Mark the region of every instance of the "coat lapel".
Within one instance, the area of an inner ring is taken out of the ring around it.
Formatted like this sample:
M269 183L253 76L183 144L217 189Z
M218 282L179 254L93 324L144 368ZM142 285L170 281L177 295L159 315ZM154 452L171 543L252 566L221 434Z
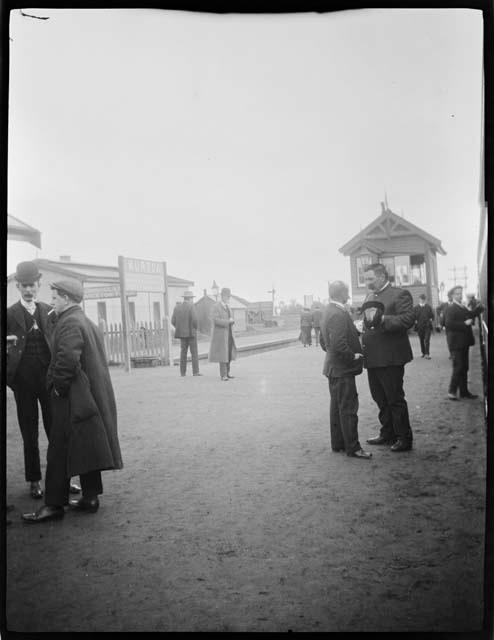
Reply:
M14 318L19 325L25 333L27 329L24 314L24 312L20 301L13 305L12 309L12 313Z

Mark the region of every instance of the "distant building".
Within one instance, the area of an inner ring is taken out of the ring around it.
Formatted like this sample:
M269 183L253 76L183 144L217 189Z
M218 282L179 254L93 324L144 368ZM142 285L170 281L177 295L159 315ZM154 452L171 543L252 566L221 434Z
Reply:
M381 202L382 214L338 250L350 258L352 295L352 304L361 304L367 293L364 280L364 265L379 262L386 266L391 282L409 290L413 297L414 304L418 303L418 296L424 293L434 309L439 304L439 291L437 267L437 252L445 256L446 253L441 245L441 241L390 210L385 204Z
M84 292L83 309L90 319L100 326L104 327L122 322L121 305L119 289L119 272L117 266L106 266L84 263L72 262L69 256L61 256L59 261L40 259L33 260L42 274L39 300L50 303L51 299L50 283L67 277L78 279L83 284ZM162 294L140 292L129 296L128 300L130 325L135 327L141 323L157 323L161 325L164 318L164 302ZM177 300L181 302L184 291L194 285L194 281L178 278L168 274L168 302L170 317ZM19 297L14 275L10 274L7 281L7 305L12 305Z
M264 324L273 322L273 301L259 301L251 302L239 296L235 298L247 306L247 324Z
M203 295L195 304L198 320L198 328L199 332L206 335L210 335L212 330L212 309L216 301L220 299L220 295L210 294L204 288ZM234 328L235 331L245 331L247 327L247 305L240 299L232 294L229 306L232 312L235 321Z

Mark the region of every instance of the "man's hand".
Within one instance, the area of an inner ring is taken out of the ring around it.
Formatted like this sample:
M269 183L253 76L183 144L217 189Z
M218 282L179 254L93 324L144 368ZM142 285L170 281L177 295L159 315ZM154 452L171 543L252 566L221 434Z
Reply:
M354 360L360 360L358 359L363 358L363 354L361 353L355 353L354 356Z
M229 321L230 324L234 324L235 320L232 318L230 318Z
M473 324L473 319L469 318L471 319L468 319L464 321L465 325L469 326Z

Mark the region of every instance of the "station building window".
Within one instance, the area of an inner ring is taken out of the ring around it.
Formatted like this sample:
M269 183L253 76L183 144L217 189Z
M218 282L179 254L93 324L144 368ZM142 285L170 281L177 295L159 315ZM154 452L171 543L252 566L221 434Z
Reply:
M372 264L373 260L372 256L368 254L363 254L356 257L357 281L358 287L365 287L364 271L364 267L367 265Z

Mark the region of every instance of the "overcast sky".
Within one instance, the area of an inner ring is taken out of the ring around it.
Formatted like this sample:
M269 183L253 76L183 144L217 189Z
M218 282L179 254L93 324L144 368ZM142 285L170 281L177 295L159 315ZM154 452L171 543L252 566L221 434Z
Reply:
M350 280L349 260L337 250L378 215L386 190L389 208L440 239L448 255L438 258L439 278L451 287L452 267L468 267L468 288L475 291L481 157L482 58L482 13L474 10L362 10L323 14L251 15L220 15L154 10L28 10L49 20L36 20L11 12L10 126L9 131L9 213L42 231L42 249L8 241L8 274L20 260L71 255L73 260L116 265L118 255L167 261L169 274L194 280L196 296L215 281L249 300L270 299L268 292L274 284L278 300L303 299L304 294L326 299L328 279Z

